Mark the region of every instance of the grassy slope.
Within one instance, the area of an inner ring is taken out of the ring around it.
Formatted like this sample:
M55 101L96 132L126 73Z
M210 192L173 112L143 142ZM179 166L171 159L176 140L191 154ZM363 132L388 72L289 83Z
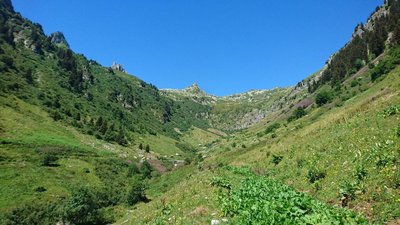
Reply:
M57 198L68 195L68 188L79 183L87 183L96 186L100 183L98 178L92 173L84 173L83 168L87 168L93 172L93 165L84 160L96 155L113 154L108 151L98 147L93 148L88 145L91 143L95 146L100 146L104 144L90 136L83 135L58 123L49 118L46 113L37 107L30 105L19 100L10 98L6 99L2 97L1 101L9 102L11 103L0 107L0 114L3 115L0 122L1 132L0 136L2 143L0 146L1 156L0 166L1 191L0 207L2 210L28 202L34 199L48 200ZM39 152L47 148L57 148L69 151L62 154L67 155L71 157L62 158L58 161L59 167L45 167L41 166L41 158ZM33 190L40 186L44 187L48 190L44 193L38 193Z
M277 138L271 138L271 134L258 137L256 135L266 127L259 125L246 131L237 134L232 138L225 138L214 145L214 155L198 167L206 170L199 170L184 168L178 172L194 170L190 176L183 177L172 173L165 178L175 185L170 186L166 184L163 189L167 192L160 195L154 195L154 190L150 189L149 193L153 200L146 204L140 204L135 210L119 222L122 224L138 224L142 222L157 222L156 218L169 224L204 224L209 223L211 219L223 217L217 202L217 189L212 189L209 183L214 176L221 172L219 166L227 164L238 166L250 166L256 172L281 181L300 191L332 205L341 205L341 199L340 190L349 192L353 190L355 195L353 200L349 201L348 208L362 213L370 219L377 222L387 221L400 216L400 195L398 187L400 177L398 164L400 141L395 132L400 122L400 115L384 116L384 110L391 106L400 104L399 92L400 88L400 68L397 68L381 81L372 85L367 83L356 87L349 88L348 92L356 91L356 95L346 100L342 105L335 102L313 110L307 116L279 128L276 132ZM312 184L308 181L307 174L313 167L326 172L326 177ZM356 168L362 165L366 173L365 179L358 180L356 174ZM162 202L171 203L173 209L165 215ZM273 155L283 156L283 160L276 166L272 161ZM380 166L379 162L387 162L386 166ZM188 198L184 193L192 193L192 197ZM366 77L359 79L366 79L367 74L362 74ZM242 142L246 147L241 147Z

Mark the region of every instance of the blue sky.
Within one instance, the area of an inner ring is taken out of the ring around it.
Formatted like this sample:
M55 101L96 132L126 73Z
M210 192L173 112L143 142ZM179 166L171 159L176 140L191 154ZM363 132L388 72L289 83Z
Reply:
M116 0L113 1L96 0L13 0L14 8L32 21L42 24L46 34L62 30L73 50L99 62L103 65L110 66L114 60L124 65L128 72L161 88L183 88L197 82L205 91L219 96L242 92L252 89L268 89L279 86L291 86L322 67L329 56L343 46L350 38L356 24L365 21L378 5L382 4L384 0L296 0L278 1L256 0Z

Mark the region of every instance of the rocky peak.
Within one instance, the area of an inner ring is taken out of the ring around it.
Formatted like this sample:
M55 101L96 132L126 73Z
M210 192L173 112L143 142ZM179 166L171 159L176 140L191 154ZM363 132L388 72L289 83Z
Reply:
M8 10L12 12L14 12L14 10L11 0L0 0L0 9L4 9L3 8Z
M200 88L197 83L195 83L190 86L184 89L184 91L194 94L204 94L206 93L202 90Z
M114 61L111 67L112 69L123 72L127 72L126 71L123 66L124 65L119 64L115 62Z
M55 32L51 34L50 33L49 39L50 37L51 42L57 45L63 45L67 47L68 49L69 47L69 45L65 38L64 34L61 32Z
M354 37L359 36L361 37L365 31L372 31L374 28L374 21L389 14L389 6L387 1L385 1L384 5L376 8L375 12L372 14L371 15L365 24L358 24L354 31L352 35L352 38L356 38Z

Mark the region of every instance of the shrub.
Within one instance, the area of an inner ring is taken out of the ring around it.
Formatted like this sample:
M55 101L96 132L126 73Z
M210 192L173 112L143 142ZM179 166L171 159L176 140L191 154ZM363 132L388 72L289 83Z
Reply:
M346 181L340 185L339 195L341 196L341 203L343 207L347 206L349 201L354 200L356 196L356 191L358 190L357 183L355 182L350 182Z
M36 192L42 193L40 192L45 192L46 190L47 189L42 186L40 186L34 189L35 193Z
M360 82L356 79L352 80L352 81L350 85L352 87L354 87L360 85Z
M359 165L356 167L355 176L359 181L363 180L367 175L367 172L363 165L361 165L363 164Z
M151 178L151 173L153 170L153 169L149 162L148 161L144 161L141 166L140 169L140 173L142 174L143 178Z
M145 194L146 186L139 178L136 178L131 185L130 189L129 189L127 197L127 201L128 205L133 205L141 201L146 201L148 200Z
M310 169L309 170L307 174L308 181L311 183L315 183L315 182L324 178L325 178L326 174L326 172L314 167Z
M316 99L315 100L317 105L320 106L321 106L328 103L333 99L334 95L332 91L327 90L323 90L321 91L316 95Z
M384 110L384 116L387 117L395 115L399 113L400 113L400 105L393 105L389 107Z
M129 165L128 170L127 177L133 177L135 175L140 173L140 171L137 165L135 165L137 164L133 162Z
M276 166L277 165L283 160L283 156L273 154L272 157L272 164L273 162Z
M297 108L297 109L293 111L292 115L288 118L288 122L290 122L298 119L306 115L307 113L303 107L301 107Z
M99 210L99 205L92 191L87 187L81 187L72 191L72 195L67 201L64 206L64 212L63 219L68 222L78 225L97 224L104 224L108 221L105 221L103 216Z
M42 166L57 166L59 165L55 162L58 160L58 157L50 153L44 153L42 157Z
M281 124L279 123L274 123L270 125L265 129L265 134L268 134L273 132L279 128L280 128Z
M59 205L51 202L46 203L36 202L32 202L30 203L26 203L23 205L13 209L10 211L4 214L4 221L2 221L0 217L0 222L5 225L17 225L15 224L24 225L41 224L46 225L50 225L55 224L58 222L60 214Z

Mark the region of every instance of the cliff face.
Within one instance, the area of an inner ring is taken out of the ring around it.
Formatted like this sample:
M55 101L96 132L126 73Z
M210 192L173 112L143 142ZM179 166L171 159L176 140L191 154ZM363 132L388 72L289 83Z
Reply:
M0 7L5 9L11 12L14 12L14 10L11 0L0 0Z
M63 33L61 32L55 32L51 34L50 33L49 39L50 37L51 43L58 45L63 45L67 47L68 49L69 47L69 45Z

